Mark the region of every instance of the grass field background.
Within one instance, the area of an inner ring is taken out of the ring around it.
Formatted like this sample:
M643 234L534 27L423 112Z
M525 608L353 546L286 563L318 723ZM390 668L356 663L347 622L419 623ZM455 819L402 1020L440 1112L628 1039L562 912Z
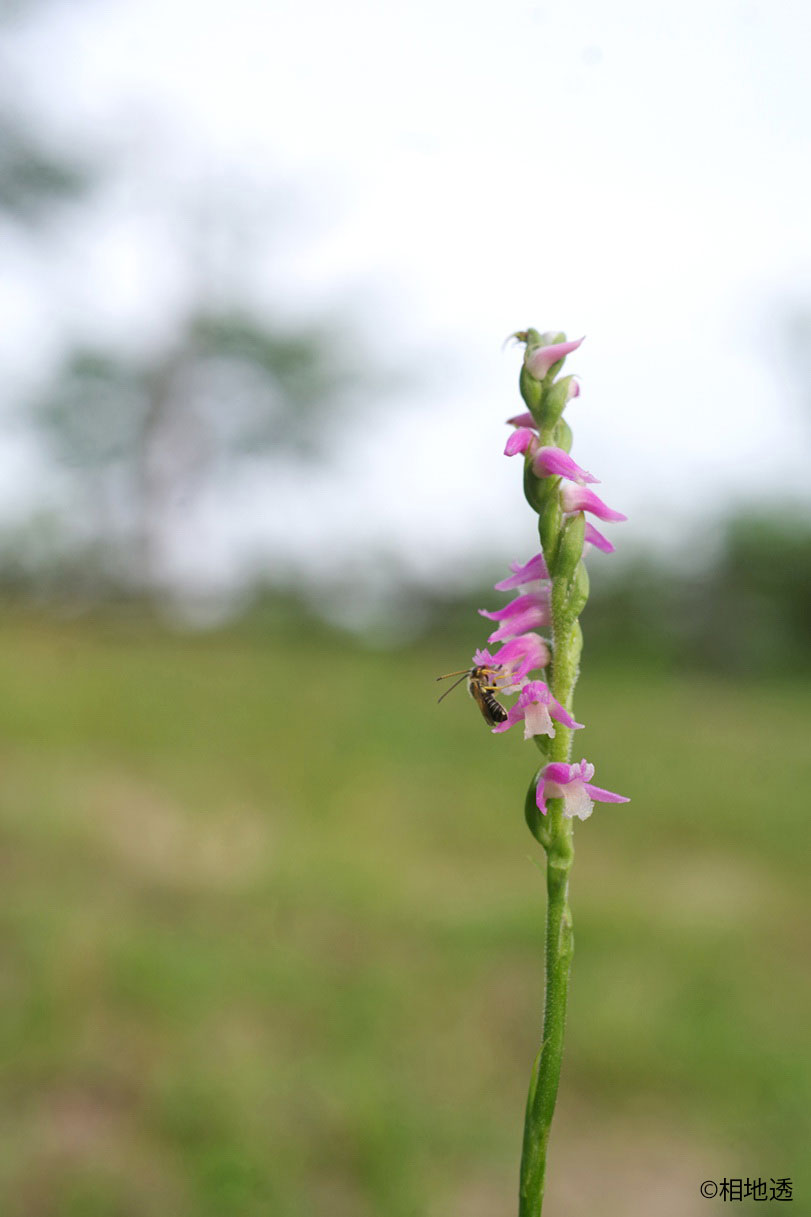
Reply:
M505 1217L514 1214L523 1103L540 1030L543 858L522 822L523 797L537 754L517 736L492 738L461 690L437 708L434 676L464 663L467 651L425 644L396 652L363 650L344 638L258 630L184 636L133 622L46 622L13 616L0 631L0 831L3 882L0 1005L4 1068L0 1214L9 1217ZM629 805L600 807L577 832L572 896L576 943L566 1056L550 1160L549 1217L684 1217L728 1210L774 1212L778 1207L702 1200L700 1182L734 1176L794 1179L793 1217L811 1212L808 1155L810 985L807 971L810 688L801 681L722 682L709 677L637 671L587 667L577 696L580 751L596 764L598 783L631 796Z

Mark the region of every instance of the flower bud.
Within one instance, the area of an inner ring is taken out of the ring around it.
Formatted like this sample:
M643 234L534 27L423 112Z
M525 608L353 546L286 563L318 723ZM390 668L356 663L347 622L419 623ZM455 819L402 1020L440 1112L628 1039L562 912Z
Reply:
M542 339L552 338L553 341L542 341L539 345L530 347L529 343L525 351L524 362L529 373L537 379L542 380L554 377L566 356L576 349L581 345L583 338L569 342L565 341L565 334L555 335L542 335Z
M577 386L574 376L570 375L557 380L548 387L543 400L543 426L547 428L552 426L558 422L568 401L577 394L573 391Z

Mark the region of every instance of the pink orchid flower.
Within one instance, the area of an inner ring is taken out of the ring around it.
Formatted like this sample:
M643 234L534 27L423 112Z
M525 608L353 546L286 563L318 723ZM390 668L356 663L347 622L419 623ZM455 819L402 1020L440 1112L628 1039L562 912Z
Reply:
M553 719L572 729L582 728L583 724L579 724L554 697L546 684L540 681L530 681L521 689L517 703L509 709L507 720L493 728L493 733L502 733L520 721L524 721L524 739L527 740L537 735L555 736Z
M534 592L519 596L502 609L494 611L478 610L481 615L491 620L503 623L488 638L488 642L497 642L509 639L549 624L550 620L550 607L548 594Z
M519 688L530 672L546 668L550 662L551 654L547 643L536 633L529 632L506 643L494 655L487 649L478 649L473 656L473 664L494 669L493 683L498 685L503 692L514 692Z
M549 476L559 476L572 481L582 486L588 483L598 483L599 479L578 465L569 454L559 447L540 447L534 450L532 464L534 472L540 477Z
M543 380L551 367L579 347L584 339L562 342L527 350L525 354L525 365L528 371L535 379Z
M533 455L539 444L538 436L535 431L528 427L520 427L511 433L506 442L504 450L504 455L511 456L520 453L524 454L529 451Z
M565 482L561 489L561 505L564 512L569 513L580 511L588 511L602 520L609 521L627 521L627 516L608 507L594 492L570 482Z
M585 542L593 545L598 549L606 553L613 553L615 549L614 545L588 521L586 521L585 530Z
M584 759L578 764L571 764L553 762L545 766L539 776L536 788L536 802L539 810L544 816L547 812L546 799L563 797L563 815L569 818L576 817L585 820L592 814L594 801L617 803L630 801L628 798L592 785L590 781L594 774L594 767Z
M543 581L549 580L549 573L542 553L538 553L525 564L514 562L509 564L509 568L513 572L511 576L495 584L495 591L506 591L520 588L525 591L530 590L541 591Z

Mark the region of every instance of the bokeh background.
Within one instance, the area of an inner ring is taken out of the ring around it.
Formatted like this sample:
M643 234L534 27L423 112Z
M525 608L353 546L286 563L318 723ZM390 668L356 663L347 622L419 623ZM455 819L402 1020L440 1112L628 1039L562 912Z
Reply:
M5 1217L493 1217L514 1212L523 1107L542 1003L543 859L523 825L523 794L535 762L520 738L491 738L461 690L437 708L435 675L465 665L486 634L476 608L499 603L491 583L537 548L516 465L501 456L521 355L501 340L526 325L588 337L569 364L583 390L569 408L578 461L601 476L606 499L631 517L612 531L616 555L594 554L578 715L599 782L632 797L578 827L573 892L576 948L568 1041L550 1167L549 1213L564 1217L702 1217L725 1203L700 1198L702 1180L791 1178L797 1216L809 1203L808 758L811 586L808 453L811 353L809 8L799 3L456 3L193 3L189 0L18 0L0 9L0 780L2 1111L0 1211Z

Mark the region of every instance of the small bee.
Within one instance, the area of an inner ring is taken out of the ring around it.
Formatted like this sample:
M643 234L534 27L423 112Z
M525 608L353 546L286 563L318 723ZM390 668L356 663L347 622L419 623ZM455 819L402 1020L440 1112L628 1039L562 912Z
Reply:
M508 713L493 694L500 687L488 682L498 668L482 666L474 666L469 669L454 672L437 677L438 681L454 676L460 677L437 701L440 702L466 678L468 691L475 702L488 725L492 727L507 720Z

